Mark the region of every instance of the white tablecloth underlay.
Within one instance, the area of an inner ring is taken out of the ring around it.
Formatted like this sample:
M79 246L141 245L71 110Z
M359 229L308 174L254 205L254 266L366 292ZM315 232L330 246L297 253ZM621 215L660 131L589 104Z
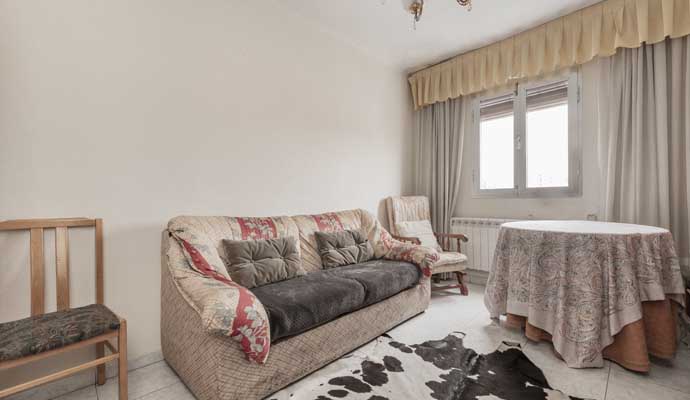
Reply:
M625 235L638 234L655 234L668 233L669 231L663 228L650 226L620 223L615 223L596 221L560 221L556 220L550 221L543 221L519 221L502 224L502 227L513 229L535 230L537 231L571 233L594 234Z

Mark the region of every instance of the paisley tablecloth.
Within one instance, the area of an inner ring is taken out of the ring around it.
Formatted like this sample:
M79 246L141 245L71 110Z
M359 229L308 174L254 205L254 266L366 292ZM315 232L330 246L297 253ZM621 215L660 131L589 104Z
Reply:
M585 221L524 221L505 224L501 227L485 294L485 304L493 319L506 314L525 317L527 324L548 333L555 349L571 368L603 367L603 350L614 342L614 338L625 326L643 319L642 302L671 301L684 307L684 289L679 263L671 233L665 229L635 225Z

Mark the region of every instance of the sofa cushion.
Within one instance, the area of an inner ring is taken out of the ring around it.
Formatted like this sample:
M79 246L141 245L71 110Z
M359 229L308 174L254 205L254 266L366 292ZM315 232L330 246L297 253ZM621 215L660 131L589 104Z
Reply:
M405 237L411 237L418 238L423 246L432 248L438 251L442 250L433 231L430 221L426 220L422 220L420 221L413 221L397 222L395 225L399 235Z
M93 304L87 306L38 315L23 319L0 324L0 362L12 360L56 349L98 336L112 330L118 329L120 322L116 315L103 305Z
M421 276L420 269L411 263L387 260L375 260L364 263L315 272L301 277L252 289L253 293L262 303L268 314L272 342L285 337L296 335L331 321L341 316L383 300L417 284Z
M293 236L275 239L261 240L223 240L228 263L227 268L230 278L235 282L247 288L252 288L297 277L306 274L301 265L297 240Z
M328 271L328 274L343 278L355 280L363 286L365 291L365 298L363 306L367 306L376 303L412 287L418 283L421 277L421 271L413 264L401 261L382 260L372 260L364 263L356 264L334 269Z
M356 281L327 274L323 271L310 273L304 276L252 289L253 293L261 302L268 315L272 342L284 337L299 334L359 308L365 299L365 292L363 286Z
M315 237L324 268L331 268L360 263L372 260L374 251L368 240L357 230L344 230L333 232L315 232Z

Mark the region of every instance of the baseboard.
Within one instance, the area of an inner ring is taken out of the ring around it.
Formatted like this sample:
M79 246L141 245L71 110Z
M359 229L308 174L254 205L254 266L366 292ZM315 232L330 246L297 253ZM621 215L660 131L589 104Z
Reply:
M6 398L6 400L49 400L57 397L95 384L95 369L89 371L85 371L60 380L43 385L14 395ZM128 360L128 371L132 371L163 360L162 351L158 350L133 359ZM116 362L112 362L106 365L106 378L112 378L117 376L117 366Z

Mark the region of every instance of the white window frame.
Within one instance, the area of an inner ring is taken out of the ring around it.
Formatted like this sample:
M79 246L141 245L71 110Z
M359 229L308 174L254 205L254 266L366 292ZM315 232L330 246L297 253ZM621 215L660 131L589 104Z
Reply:
M473 198L493 198L497 197L514 198L565 197L576 197L582 195L581 158L581 134L580 130L581 120L581 79L579 69L575 69L543 79L519 82L512 88L477 97L473 105L473 127L475 150L474 164L472 173L473 185ZM569 182L568 187L556 187L528 188L526 184L527 175L526 142L526 92L533 88L564 81L568 79L568 122ZM496 189L480 189L480 182L480 106L481 102L508 96L513 96L514 134L514 188Z

